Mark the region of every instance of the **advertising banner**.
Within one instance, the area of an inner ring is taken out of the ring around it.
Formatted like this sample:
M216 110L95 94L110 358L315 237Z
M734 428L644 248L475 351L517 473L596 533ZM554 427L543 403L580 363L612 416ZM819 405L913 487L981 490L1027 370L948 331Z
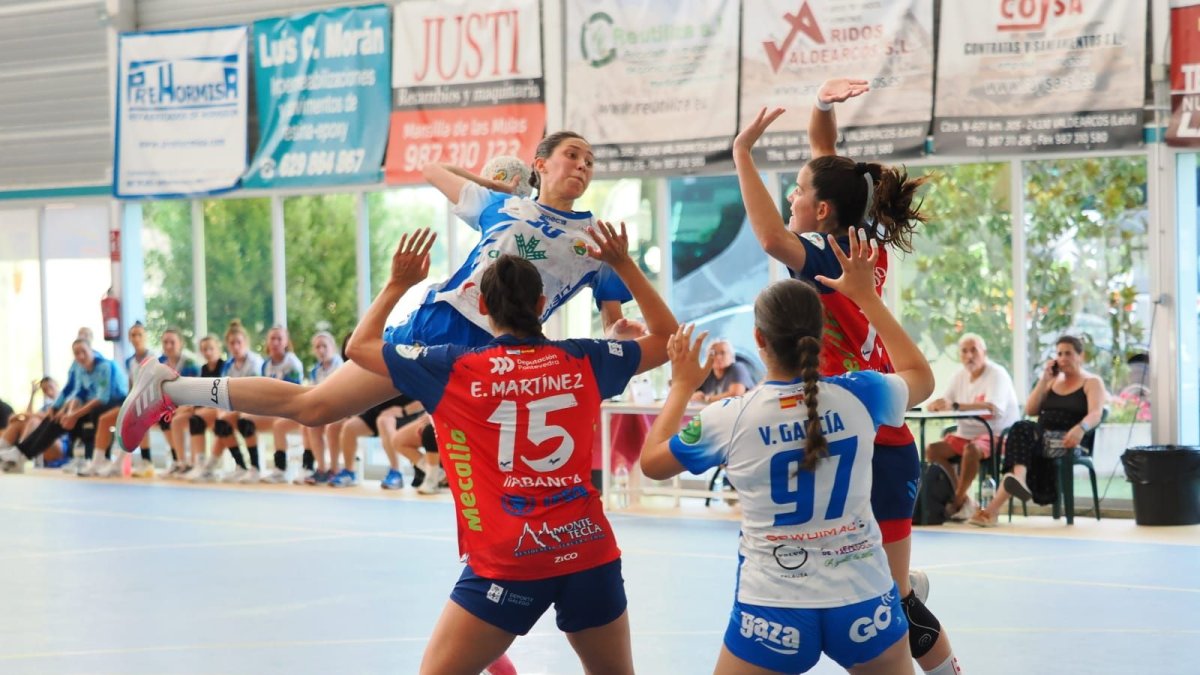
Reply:
M596 173L673 172L699 170L719 160L729 165L731 143L737 131L736 115L739 1L735 0L570 0L566 3L565 30L565 127L583 135L592 145L596 158Z
M386 182L396 184L422 182L421 167L430 162L447 162L477 173L491 156L511 154L529 163L546 128L542 59L540 3L536 0L499 0L485 4L463 0L414 0L394 6L393 86L395 95L385 168Z
M344 8L282 18L263 19L254 23L255 88L260 144L242 183L245 187L262 188L346 184L378 181L387 138L388 118L391 109L390 62L391 27L388 7L380 6Z
M819 86L827 79L845 77L869 80L871 92L836 105L836 113L840 132L839 153L850 157L881 158L915 157L923 153L931 121L934 73L933 0L764 0L746 4L743 10L740 113L743 124L765 107L787 109L754 147L755 162L761 166L794 165L811 157L806 130Z
M1145 82L1146 3L1099 0L944 0L941 6L939 54L935 108L934 145L938 154L1025 153L1049 150L1074 152L1132 147L1141 144Z
M246 166L247 144L247 29L243 26L224 28L120 34L118 42L118 73L113 191L116 197L162 197L208 194L236 188Z
M1179 147L1200 147L1200 0L1171 0L1171 57L1170 62L1171 116L1166 136L1166 144Z

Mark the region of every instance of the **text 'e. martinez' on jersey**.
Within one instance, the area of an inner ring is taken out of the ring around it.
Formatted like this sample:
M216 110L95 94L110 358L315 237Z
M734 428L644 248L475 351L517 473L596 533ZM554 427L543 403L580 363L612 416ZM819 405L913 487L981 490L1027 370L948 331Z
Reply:
M821 429L828 442L829 456L821 460L813 471L802 470L807 416L803 382L767 382L743 396L722 400L703 409L669 444L673 454L687 470L698 474L725 463L729 480L737 491L742 510L738 600L753 605L810 608L845 606L885 594L893 585L870 500L875 436L879 426L901 424L907 405L907 384L898 376L865 371L820 379L817 398Z
M834 279L840 278L842 271L841 265L835 254L829 247L826 235L817 231L796 235L806 250L805 266L799 271L788 269L791 277L812 283L817 290L824 312L824 330L820 360L821 374L825 376L868 370L884 373L894 373L893 366L881 340L858 306L846 296L818 282L815 277L819 275ZM877 442L882 445L905 445L914 441L908 426L901 424L880 429L877 435ZM888 255L886 247L880 246L874 272L875 292L881 296L888 271ZM843 252L849 252L849 237L844 235L836 239Z
M479 576L508 580L544 579L589 569L616 560L620 553L590 477L594 436L601 400L623 392L641 360L640 346L634 341L519 339L503 335L484 347L384 345L383 354L395 388L419 400L432 415L441 460L454 497L460 553Z
M447 280L430 288L422 304L427 305L441 301L449 304L470 321L486 331L490 331L486 318L478 310L479 284L483 272L495 258L507 253L529 260L540 272L547 301L541 321L545 322L555 310L586 286L591 288L598 308L603 301L614 300L623 303L632 299L631 293L611 267L589 256L587 250L594 242L585 230L595 222L591 212L569 212L553 209L529 199L491 191L467 181L452 212L482 235L474 247L461 267Z

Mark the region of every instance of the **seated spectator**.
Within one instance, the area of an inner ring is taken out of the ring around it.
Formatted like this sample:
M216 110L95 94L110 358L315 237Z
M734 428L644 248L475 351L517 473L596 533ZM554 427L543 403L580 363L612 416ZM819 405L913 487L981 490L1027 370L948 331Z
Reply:
M11 416L7 424L0 432L0 450L6 450L14 447L19 443L29 437L53 411L53 405L58 395L58 386L55 380L48 376L32 382L31 392L26 409L22 412ZM43 397L43 405L35 411L34 402L39 391ZM55 437L48 437L46 445L51 446L59 439Z
M1060 445L1068 452L1074 452L1084 435L1099 424L1108 395L1101 378L1083 369L1083 343L1074 336L1062 336L1056 342L1056 356L1047 362L1025 406L1026 415L1037 415L1037 421L1019 421L1012 425L1005 448L1005 475L991 503L974 515L969 522L979 527L995 527L999 512L1011 496L1024 500L1034 499L1042 504L1053 500L1055 478L1045 450L1048 445ZM1045 502L1040 498L1047 495L1049 499Z
M931 401L927 407L935 412L948 410L986 412L992 432L990 436L983 422L968 418L959 420L956 429L941 441L929 444L926 451L926 458L941 465L951 476L958 475L955 496L948 508L950 518L954 520L968 520L979 508L969 494L970 487L977 475L982 458L990 458L993 449L990 442L999 438L1000 433L1019 419L1020 411L1011 377L1004 367L989 360L985 340L976 334L966 333L959 340L959 355L964 368L956 372L942 397ZM956 472L951 459L961 457L961 471Z
M11 405L1 399L0 400L0 430L6 429L9 425L10 420L14 414L14 410Z
M744 365L736 361L733 348L727 339L715 339L710 348L710 352L714 357L713 368L696 393L692 396L692 400L707 403L734 396L741 396L750 388L755 386L754 380Z

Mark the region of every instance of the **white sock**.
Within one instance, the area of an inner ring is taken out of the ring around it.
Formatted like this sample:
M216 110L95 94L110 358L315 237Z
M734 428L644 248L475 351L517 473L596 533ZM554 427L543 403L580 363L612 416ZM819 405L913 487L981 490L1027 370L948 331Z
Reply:
M924 671L928 675L961 675L962 671L958 664L956 657L952 653L942 664L931 670Z
M196 405L231 410L228 389L228 378L209 378L181 377L163 384L163 392L177 405Z
M4 439L0 439L0 450L5 450L14 447L13 445Z

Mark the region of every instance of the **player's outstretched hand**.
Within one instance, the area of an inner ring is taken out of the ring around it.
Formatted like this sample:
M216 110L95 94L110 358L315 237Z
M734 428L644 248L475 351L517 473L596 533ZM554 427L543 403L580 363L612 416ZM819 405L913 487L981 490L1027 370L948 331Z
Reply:
M758 115L743 128L735 138L733 146L734 150L742 150L749 151L757 142L761 136L773 122L786 111L782 108L773 108L768 114L768 108L764 107L759 111Z
M825 81L818 90L817 97L822 103L830 104L847 100L869 92L870 88L867 80L847 78L834 78Z
M422 228L411 234L406 234L402 236L392 260L390 283L408 288L416 285L427 277L430 266L430 258L429 253L437 235L429 228Z
M700 356L706 352L702 348L703 343L708 335L707 331L702 332L693 340L694 324L684 324L668 339L667 350L672 366L671 384L672 388L680 388L688 392L697 390L711 371L715 357L709 349L705 360L701 363Z
M587 232L595 242L595 246L588 246L588 253L590 257L605 263L615 268L623 264L632 264L633 262L628 250L628 236L625 223L621 221L619 231L609 222L597 220L595 226L587 228Z
M867 296L875 294L875 265L879 256L878 245L874 239L869 239L865 229L852 227L848 231L850 251L848 255L844 253L833 235L828 235L828 243L841 265L843 272L839 278L834 279L821 275L814 276L816 281L843 294L861 306L860 300Z

